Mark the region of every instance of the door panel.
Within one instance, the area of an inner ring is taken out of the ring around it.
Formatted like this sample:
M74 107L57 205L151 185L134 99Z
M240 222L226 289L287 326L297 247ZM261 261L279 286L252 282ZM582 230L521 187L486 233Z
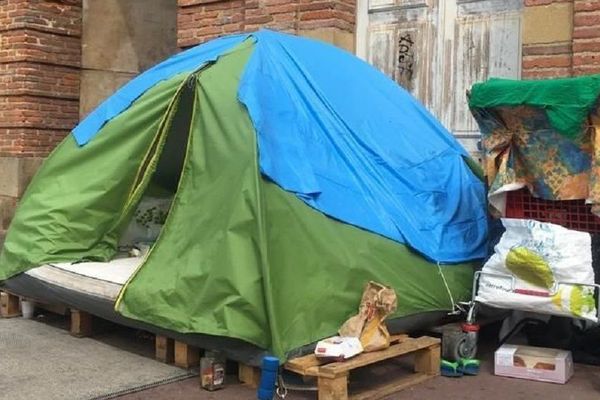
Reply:
M363 7L366 11L367 28L364 33L368 40L359 41L367 47L358 51L370 62L420 99L465 146L471 152L476 152L479 133L476 125L468 109L466 93L473 83L492 77L519 78L521 61L521 19L523 0L363 0L368 2L368 7Z

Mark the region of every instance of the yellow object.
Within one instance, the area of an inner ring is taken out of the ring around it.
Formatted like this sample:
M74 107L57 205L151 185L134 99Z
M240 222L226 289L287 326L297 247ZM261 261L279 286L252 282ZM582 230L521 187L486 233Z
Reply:
M506 267L517 277L533 285L547 289L552 288L554 281L554 276L552 271L548 264L541 255L537 254L536 252L524 247L516 247L510 250L506 258Z
M570 298L570 311L576 316L580 317L588 313L595 308L595 304L594 293L593 289L586 287L578 286L572 287Z

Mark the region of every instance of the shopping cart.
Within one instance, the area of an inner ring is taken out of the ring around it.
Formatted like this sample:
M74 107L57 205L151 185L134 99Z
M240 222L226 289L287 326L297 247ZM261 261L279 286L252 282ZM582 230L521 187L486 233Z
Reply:
M538 312L527 301L527 297L544 297L551 298L557 294L562 287L571 286L580 288L585 287L593 289L596 309L596 318L600 320L600 285L579 282L561 281L556 281L549 290L534 290L517 287L517 279L513 275L482 271L475 272L473 282L471 302L464 304L468 307L466 322L462 324L460 333L445 335L444 353L446 358L452 359L469 358L475 358L477 351L477 344L480 325L477 320L478 309L483 305L493 308L498 309L497 305L487 303L478 297L481 280L490 277L505 280L510 293L522 295L523 300L522 307L513 307L505 310L516 310L532 312ZM532 318L524 318L500 339L500 345L504 344L527 324L540 324L540 320ZM564 312L553 314L547 312L543 314L550 315L565 316Z

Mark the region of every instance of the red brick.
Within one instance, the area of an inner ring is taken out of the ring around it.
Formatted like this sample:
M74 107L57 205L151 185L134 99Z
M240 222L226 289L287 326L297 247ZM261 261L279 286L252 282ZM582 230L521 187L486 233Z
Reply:
M585 38L596 38L600 37L600 26L575 26L573 32L573 37L574 39Z
M536 68L546 68L565 67L569 67L572 61L570 55L556 55L552 56L525 56L523 59L523 69Z
M574 7L575 12L582 11L593 11L600 10L600 2L597 0L585 0L583 1L579 0L575 0Z
M571 76L571 68L554 68L550 69L523 69L522 74L522 79L541 79L550 78Z
M263 16L246 17L245 19L245 23L249 25L256 25L265 24L269 23L273 21L273 17L269 15L261 15Z
M207 4L217 2L223 2L223 0L178 0L178 6L180 7L184 7L194 5Z
M324 20L333 18L335 16L335 12L332 10L319 10L317 11L310 11L301 13L300 20L304 21L311 20Z
M600 65L600 53L592 54L594 53L590 54L575 54L573 57L573 65L575 66L586 65Z
M251 32L264 27L282 31L296 33L300 30L334 27L351 32L354 32L355 16L355 0L247 0L221 1L179 0L178 25L178 46L183 47L188 47L225 33L242 32ZM219 27L219 32L209 28Z
M23 128L9 129L0 127L0 156L37 157L46 157L52 149L70 133L66 130L34 129Z
M73 127L78 121L79 105L79 88L81 49L81 0L0 0L0 155L16 155L20 157L45 156Z
M332 9L335 7L335 3L331 1L312 1L312 2L301 4L298 5L298 10L301 11L324 10L327 9Z
M583 66L578 66L573 69L575 75L579 76L581 75L600 74L600 65L581 65Z
M598 25L598 29L600 30L600 12L576 12L574 16L574 24L576 27L581 26L591 26Z
M544 45L533 45L523 46L523 56L544 55L569 54L571 54L572 50L571 44L562 44L558 44Z
M264 9L265 13L273 15L277 14L286 13L293 13L295 14L298 8L297 4L291 3L293 4L284 4L280 5L268 6L264 7Z
M534 6L549 5L555 3L569 3L573 1L571 0L525 0L524 6Z
M575 40L573 44L573 51L574 53L581 52L600 52L600 41L598 40L592 39L590 40Z

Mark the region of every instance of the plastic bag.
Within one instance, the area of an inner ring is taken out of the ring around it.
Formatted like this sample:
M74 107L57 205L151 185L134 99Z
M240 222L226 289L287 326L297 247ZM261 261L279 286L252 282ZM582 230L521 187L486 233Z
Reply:
M587 233L567 229L558 225L530 220L502 219L506 230L500 241L495 247L495 252L483 267L476 300L494 307L581 318L596 322L596 304L593 287L581 285L592 285L595 281L592 265L591 236ZM515 281L505 278L499 275L511 275Z
M394 290L384 285L371 281L367 285L363 293L359 308L358 314L348 319L342 326L339 331L340 336L358 337L365 352L380 350L384 349L390 346L390 335L384 323L385 318L394 312L397 306L397 298Z

